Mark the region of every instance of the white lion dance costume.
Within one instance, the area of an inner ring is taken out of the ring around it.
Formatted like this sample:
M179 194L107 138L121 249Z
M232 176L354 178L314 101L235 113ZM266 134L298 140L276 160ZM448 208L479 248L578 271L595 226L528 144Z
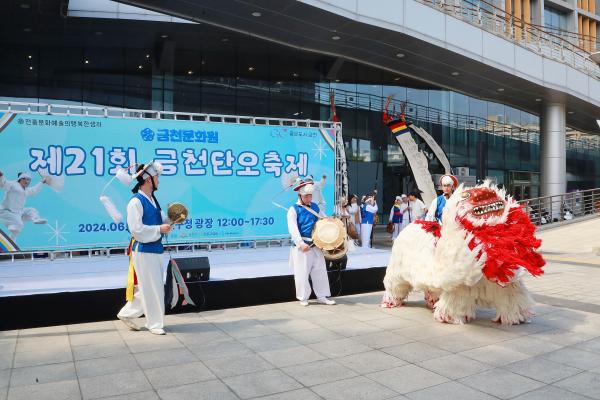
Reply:
M395 240L384 280L385 292L382 306L387 307L401 306L411 290L421 290L425 292L428 305L434 308L434 318L439 322L464 323L475 318L476 307L495 308L496 314L494 321L506 324L517 324L528 321L533 314L529 310L534 303L520 278L525 271L536 277L542 274L545 262L537 250L542 242L534 236L535 228L524 211L512 198L505 199L505 192L487 182L470 189L460 186L448 200L442 215L442 224L426 221L417 221L405 228Z

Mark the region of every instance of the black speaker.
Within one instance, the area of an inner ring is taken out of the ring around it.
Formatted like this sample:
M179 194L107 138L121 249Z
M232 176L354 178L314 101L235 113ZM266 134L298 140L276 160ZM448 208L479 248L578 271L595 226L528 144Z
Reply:
M343 257L337 260L325 260L326 262L326 267L327 271L331 271L344 270L346 269L348 257L345 254Z
M173 258L172 262L176 263L185 281L187 282L208 281L210 274L210 266L208 257L184 257L180 258Z

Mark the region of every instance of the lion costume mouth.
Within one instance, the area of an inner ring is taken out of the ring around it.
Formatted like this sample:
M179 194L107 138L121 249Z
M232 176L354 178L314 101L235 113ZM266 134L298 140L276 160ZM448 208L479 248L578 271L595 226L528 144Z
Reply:
M480 218L485 218L497 216L501 216L503 214L505 207L505 201L500 198L495 191L489 188L475 188L466 190L461 194L467 208L473 216Z

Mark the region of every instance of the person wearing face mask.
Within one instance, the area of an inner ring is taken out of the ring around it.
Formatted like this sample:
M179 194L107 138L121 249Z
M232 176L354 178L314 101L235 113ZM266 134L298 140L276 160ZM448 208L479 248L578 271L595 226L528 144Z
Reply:
M0 170L0 189L5 190L5 195L0 207L0 222L6 226L10 233L11 240L15 240L18 235L22 230L25 222L31 221L35 224L46 224L47 220L41 217L36 209L31 207L25 207L26 198L38 194L41 190L43 185L47 180L44 178L34 186L30 187L32 177L26 172L19 172L16 181L10 181L6 180L4 174Z
M297 298L302 306L309 306L310 291L314 290L318 303L329 305L335 305L336 301L329 299L331 295L324 255L320 249L314 246L312 238L312 231L319 218L324 216L318 205L312 201L315 188L312 180L307 179L299 181L294 189L298 194L298 201L288 209L287 218L288 230L294 245L290 250L290 264L293 268L296 293ZM313 286L311 290L309 275Z
M432 202L427 213L426 220L429 221L436 221L441 224L442 220L442 213L447 201L450 197L458 185L458 180L455 176L447 174L440 177L439 183L442 189L443 193L432 201Z
M133 320L145 314L146 320L146 327L152 334L164 335L165 296L164 291L164 266L162 237L171 231L171 226L155 196L155 192L159 186L159 178L164 167L159 162L153 161L147 164L138 166L135 178L137 183L132 190L134 194L127 206L127 227L132 236L130 247L130 264L125 306L120 310L117 316L122 322L132 330L140 330Z

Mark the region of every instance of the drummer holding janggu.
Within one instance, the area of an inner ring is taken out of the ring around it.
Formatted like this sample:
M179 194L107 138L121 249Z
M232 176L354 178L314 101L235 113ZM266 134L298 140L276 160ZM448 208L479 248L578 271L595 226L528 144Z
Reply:
M314 246L311 236L315 224L319 218L324 216L321 212L317 204L312 202L312 194L315 186L311 180L301 180L294 189L298 194L298 202L288 209L287 218L289 232L294 245L290 250L290 263L293 267L296 292L296 296L302 306L308 306L311 289L309 281L310 276L318 303L329 305L336 304L334 300L327 298L331 296L324 255L320 249Z

